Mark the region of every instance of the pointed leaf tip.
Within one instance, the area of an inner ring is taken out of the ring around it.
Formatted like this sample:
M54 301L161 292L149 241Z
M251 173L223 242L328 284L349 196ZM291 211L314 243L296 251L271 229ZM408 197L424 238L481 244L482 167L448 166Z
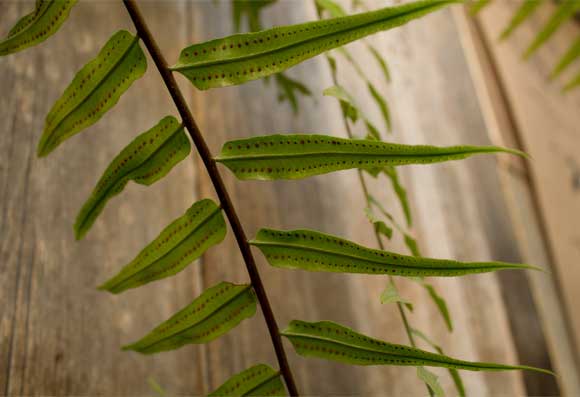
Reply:
M197 344L209 342L228 332L245 319L253 316L256 311L256 297L250 285L238 285L226 282L222 282L212 287L207 289L190 304L154 329L142 339L134 343L123 346L122 350L132 350L144 354L151 354L176 349L187 344Z
M115 276L98 288L115 294L177 274L199 257L210 248L218 244L226 237L226 226L221 210L212 200L204 199L193 204L184 215L176 219L168 226L129 263Z

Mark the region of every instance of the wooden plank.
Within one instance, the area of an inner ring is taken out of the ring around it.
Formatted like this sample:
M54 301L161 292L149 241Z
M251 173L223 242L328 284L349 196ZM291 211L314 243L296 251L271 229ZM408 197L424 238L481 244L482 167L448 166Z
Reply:
M112 200L85 240L75 243L72 228L76 214L107 164L134 136L148 128L166 114L174 111L165 90L151 65L148 75L136 83L115 108L96 125L63 145L46 159L35 158L36 145L44 126L44 117L80 67L95 55L112 33L121 28L133 30L121 3L103 2L79 2L60 32L38 47L0 59L0 166L0 314L0 395L149 395L148 376L169 384L185 393L200 394L204 386L204 359L200 349L187 348L173 354L145 357L120 351L120 346L139 337L192 299L200 291L195 277L200 268L194 265L179 276L115 297L96 291L95 286L112 275L127 262L172 219L180 214L193 202L193 164L184 162L162 181L148 189L131 184L120 197ZM149 15L156 15L151 26L170 57L176 57L185 37L183 3L151 4L144 5ZM4 35L17 18L33 8L33 2L1 2L0 27ZM174 21L171 30L166 29L167 21Z
M563 310L571 339L565 339L566 330L553 331L557 341L552 342L552 349L562 350L564 362L559 365L565 373L569 367L571 372L566 378L570 382L568 395L578 395L578 365L580 358L580 318L575 307L580 295L576 285L580 274L575 264L579 251L580 232L577 227L575 214L580 213L576 184L579 156L575 149L580 142L577 134L580 117L577 111L580 100L578 91L565 95L560 92L560 85L578 71L573 66L560 81L550 82L548 78L552 69L559 58L566 50L571 40L579 34L580 28L575 24L568 24L533 57L525 63L519 57L555 8L552 4L547 4L527 22L521 26L507 42L497 45L495 39L514 11L516 4L497 2L478 18L482 33L494 63L500 85L509 104L508 110L513 120L514 127L505 131L513 132L523 148L531 154L533 159L529 164L532 200L537 210L544 231L549 259L557 283L556 290L560 296ZM547 310L553 314L553 307Z
M365 50L355 45L350 47L357 58L367 67L372 78L389 96L398 137L408 143L487 143L485 128L450 12L442 12L372 40L389 58L395 81L391 86L382 85L382 76ZM495 194L499 189L494 160L489 158L432 167L417 167L404 173L412 187L419 234L426 255L466 259L519 259L503 203ZM224 168L228 186L250 237L261 226L284 228L307 227L345 236L372 246L373 238L361 212L364 205L354 172L344 172L296 182L236 182ZM293 117L288 106L276 104L276 89L259 83L195 94L195 113L213 151L218 152L224 140L276 132L319 132L344 136L336 103L319 93L332 83L323 59L316 59L292 70L292 75L307 83L315 94L316 104L309 99L302 101L300 117ZM395 307L378 305L378 297L387 280L381 277L314 274L269 268L256 251L267 288L282 327L292 318L311 320L331 319L384 339L407 344ZM517 360L498 280L494 274L460 279L434 280L450 304L456 327L454 334L449 334L425 293L414 285L399 279L402 294L415 302L417 308L411 319L414 325L440 341L449 354L468 359L513 362ZM291 353L291 362L302 393L309 394L421 395L426 391L411 368L357 368L314 360L304 360ZM275 363L262 320L257 318L210 345L210 384L216 386L233 373L259 361ZM194 3L192 10L192 43L231 33L231 27L222 19L230 10L223 4ZM221 279L247 280L242 264L231 235L221 250L208 253L204 259L205 281L209 284ZM463 373L467 388L472 395L526 395L520 373L487 374ZM267 11L266 25L284 24L316 19L314 7L309 3L281 2ZM380 115L353 74L341 61L342 79L357 96L379 126ZM386 194L385 180L372 187L394 212L398 210L393 197ZM436 370L450 395L456 394L445 372ZM202 174L200 191L205 196L213 194L207 179ZM401 240L395 240L388 249L404 252Z

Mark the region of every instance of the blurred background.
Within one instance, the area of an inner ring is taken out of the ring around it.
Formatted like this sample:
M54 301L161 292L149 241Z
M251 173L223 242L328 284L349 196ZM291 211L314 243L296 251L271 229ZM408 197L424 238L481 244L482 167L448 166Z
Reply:
M410 280L396 280L401 295L414 303L411 325L429 335L450 356L471 360L527 364L555 370L559 378L530 373L461 373L469 396L580 396L580 313L575 305L580 301L580 227L580 88L563 93L561 88L579 72L578 62L551 80L552 69L580 34L579 22L572 17L527 61L521 55L559 6L548 0L504 42L497 39L522 2L495 0L474 16L461 4L368 39L389 63L390 83L363 43L350 44L347 48L388 102L393 126L393 135L388 135L380 113L351 63L337 53L338 79L380 129L383 139L410 144L493 144L522 149L531 155L530 162L509 156L483 156L458 162L400 168L415 219L411 232L425 256L472 261L490 259L531 263L545 267L550 273L510 272L429 281L446 301L454 324L450 332L425 288ZM117 29L135 31L120 1L80 1L58 33L38 47L0 59L0 379L0 395L154 395L152 380L174 395L204 395L236 373L260 361L277 366L261 313L212 343L149 356L120 352L120 346L137 339L218 281L247 282L246 271L232 235L178 275L116 296L96 291L96 286L117 272L167 225L198 199L215 195L196 152L151 188L129 184L124 193L111 201L84 241L75 242L71 224L105 167L124 146L167 114L178 115L150 59L148 71L101 121L65 144L49 158L37 159L34 152L48 111L77 72ZM180 75L178 79L213 153L228 139L275 133L317 133L346 136L339 104L321 92L334 84L325 58L319 56L284 73L306 87L311 95L296 93L295 110L275 79L204 92L197 91ZM373 230L364 214L365 200L355 171L346 171L299 181L239 182L220 167L249 237L261 227L317 229L375 247ZM379 302L388 279L376 276L310 273L271 268L256 251L259 267L281 327L292 319L336 321L374 337L397 343L408 343L396 306ZM306 395L417 396L427 394L413 367L354 367L297 356L286 344L300 391ZM232 1L140 1L149 25L171 65L186 45L235 33ZM263 28L318 19L314 0L278 0L240 11L240 30L247 31L249 19L259 16ZM5 35L18 18L33 9L32 1L0 1L0 35ZM399 220L405 219L387 178L367 178L373 193ZM363 5L349 1L340 2L349 13L392 4L382 0L365 0ZM434 369L448 395L458 395L446 370ZM398 234L385 244L388 250L407 253L402 237ZM365 134L355 125L356 136Z

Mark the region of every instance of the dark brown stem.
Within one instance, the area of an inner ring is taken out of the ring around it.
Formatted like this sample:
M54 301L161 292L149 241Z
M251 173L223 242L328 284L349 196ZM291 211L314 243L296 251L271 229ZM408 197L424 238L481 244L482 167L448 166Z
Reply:
M236 239L268 328L282 375L286 384L290 396L298 396L298 392L291 372L283 345L281 335L259 273L244 231L225 186L212 155L204 139L168 65L152 35L138 7L137 3L133 0L122 0L135 26L138 35L142 40L155 64L171 96L187 130L205 166L220 202L222 208L228 219Z

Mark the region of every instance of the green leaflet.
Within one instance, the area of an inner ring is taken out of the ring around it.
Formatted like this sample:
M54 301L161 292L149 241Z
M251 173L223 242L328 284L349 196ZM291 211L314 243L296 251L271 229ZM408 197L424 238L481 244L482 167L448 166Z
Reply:
M474 4L471 6L470 11L473 15L477 14L478 13L483 9L488 6L491 2L491 0L475 0ZM528 0L523 0L526 1Z
M387 83L390 83L391 79L391 76L389 68L386 61L384 59L376 48L370 45L366 45L371 53L379 65L382 71L384 76Z
M580 1L572 0L567 0L562 2L561 2L556 10L544 27L537 35L532 43L525 52L524 57L529 57L547 41L558 29L564 22L573 17L576 12L580 10Z
M260 229L255 240L249 242L259 248L272 266L292 269L296 268L311 271L319 271L345 273L385 274L401 276L435 276L448 277L510 269L526 269L541 270L530 265L499 262L461 262L450 260L423 258L418 258L364 247L350 241L334 236L310 230L300 230L284 231L269 229Z
M77 0L37 0L33 11L20 19L16 24L9 32L7 37L0 42L0 56L11 54L41 43L56 32L68 17L71 9L76 4Z
M343 17L347 15L347 14L340 4L336 3L335 1L329 0L315 0L316 4L319 10L327 11L329 15L333 18Z
M388 105L386 100L376 89L370 82L367 82L367 87L372 97L379 108L383 117L387 131L392 131L392 127L390 113Z
M210 397L225 396L234 396L238 397L245 396L287 396L286 392L280 376L280 372L276 371L267 365L263 364L258 364L235 375L213 392L209 394Z
M290 340L298 354L308 357L314 357L356 365L391 365L414 366L430 366L460 369L475 371L530 370L554 375L551 371L527 366L513 365L505 365L492 363L472 362L465 361L411 347L384 342L356 332L351 329L332 322L326 321L312 323L295 320L281 333Z
M226 234L226 227L221 210L212 200L204 199L193 204L184 215L176 219L168 226L129 263L114 277L98 288L116 293L176 274L182 270L189 264L202 255L206 250L222 241Z
M580 86L580 73L578 73L569 83L568 82L564 88L565 93L566 92L571 90L579 86Z
M524 22L527 18L531 16L538 6L542 4L543 0L524 0L519 8L515 13L508 24L508 25L501 34L500 39L505 39L510 36L517 27Z
M298 110L298 100L297 95L299 94L305 96L313 96L309 88L298 80L290 78L282 73L277 73L274 77L279 90L280 91L278 97L279 102L286 100L290 103L294 114L297 114Z
M452 368L448 369L460 397L465 397L466 393L464 385L461 377L457 369ZM411 329L412 334L419 337L436 350L438 354L443 355L444 353L441 347L433 342L424 334L420 331L416 329Z
M439 147L423 145L404 145L368 140L344 139L331 136L319 135L293 134L295 135L277 135L263 136L232 141L225 143L217 160L227 166L239 179L259 179L263 180L286 179L298 179L348 169L370 169L390 165L429 164L444 161L464 159L474 154L502 152L524 155L519 151L491 146L465 146Z
M199 344L209 342L228 332L245 319L254 316L256 309L256 300L255 295L250 285L237 285L226 282L221 282L205 291L190 304L161 324L139 341L123 347L123 350L132 350L145 354L149 354L176 349L187 344Z
M251 31L261 30L262 28L260 20L260 14L263 8L266 8L275 2L275 0L234 0L231 2L232 8L232 14L234 26L234 30L238 32L240 31L242 19L246 17L248 22L248 26Z
M141 185L150 185L164 177L172 168L189 154L191 148L190 143L184 132L182 125L172 116L166 116L157 125L140 135L127 146L112 162L108 167L79 213L74 226L76 238L81 239L88 231L109 200L120 193L131 179Z
M571 64L577 59L580 58L580 38L577 38L576 40L563 56L553 71L551 77L553 78L559 75Z
M393 233L393 229L388 226L375 215L370 207L366 207L364 211L367 218L373 225L377 233L384 235L387 239L391 240Z
M210 41L185 48L181 53L178 63L171 68L180 72L192 82L199 90L240 84L277 73L324 52L341 46L371 34L399 26L457 1L453 0L426 0L355 15L294 25L278 27L260 32L235 35Z
M353 97L341 86L336 85L328 88L323 91L323 95L335 97L340 103L343 117L350 119L354 124L358 119L362 119L367 130L367 138L373 140L380 140L380 134L378 130L366 115L356 103Z
M131 84L145 73L147 66L145 57L139 45L138 38L125 31L121 30L111 37L95 59L84 66L77 74L69 86L47 115L44 131L38 147L38 155L42 157L49 153L65 140L98 121L104 114L116 104L123 93L129 88Z
M435 397L444 397L444 392L438 380L438 376L432 372L423 367L417 367L417 374L418 378L428 385L430 389L433 393Z
M385 167L383 170L384 174L390 179L393 189L397 197L402 208L404 213L407 226L412 227L412 216L408 199L407 192L403 185L400 182L399 178L398 173L395 167Z
M408 310L413 311L413 304L409 301L401 297L395 285L392 281L389 281L386 288L381 294L380 298L381 304L397 303L398 302L404 304Z

